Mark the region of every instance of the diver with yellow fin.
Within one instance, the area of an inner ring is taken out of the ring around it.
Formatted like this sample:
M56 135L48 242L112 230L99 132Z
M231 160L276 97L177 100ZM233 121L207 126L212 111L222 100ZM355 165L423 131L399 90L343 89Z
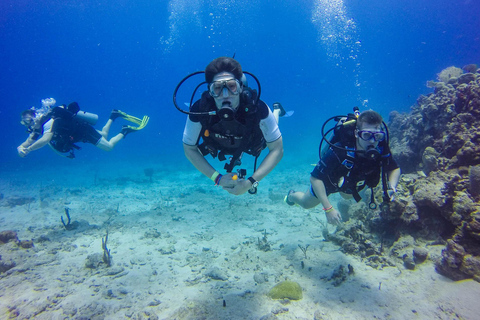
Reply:
M55 107L56 100L52 98L42 99L42 108L37 109L33 107L22 112L21 115L21 124L27 127L29 134L28 139L16 148L20 157L25 157L32 151L37 150L48 144L53 149L59 154L68 158L75 158L74 149L81 149L76 143L80 142L93 144L100 149L107 151L111 151L120 140L130 133L143 129L149 121L149 117L145 115L142 119L129 115L122 111L113 109L109 119L101 131L97 130L93 127L97 122L98 116L92 113L81 111L78 103L72 102L67 106L63 105ZM137 125L138 126L124 125L120 133L108 140L108 136L112 123L118 118L122 118Z

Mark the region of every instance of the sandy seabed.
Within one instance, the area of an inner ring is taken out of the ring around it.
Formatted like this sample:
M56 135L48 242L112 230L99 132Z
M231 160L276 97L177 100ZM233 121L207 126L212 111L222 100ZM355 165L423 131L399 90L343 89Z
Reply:
M156 170L151 181L140 168L115 175L93 174L86 169L71 176L71 171L60 169L54 172L37 173L35 183L28 173L3 172L0 183L3 198L0 202L0 231L15 230L19 240L33 240L34 247L25 249L14 242L0 244L1 262L15 262L16 266L0 274L0 319L478 319L480 314L480 284L471 280L454 282L436 273L433 261L439 257L444 246L431 247L429 259L412 271L401 265L376 269L366 265L359 257L343 254L335 244L324 240L320 221L326 221L320 209L307 210L286 205L282 200L289 187L307 189L308 170L274 172L262 182L257 195L231 196L195 171ZM296 281L304 291L302 300L273 300L267 294L274 285L283 280ZM353 271L339 284L332 280L332 274L340 265L353 267ZM108 232L107 248L111 250L112 265L107 267L102 258L102 242ZM66 231L61 219L67 206L76 229ZM30 203L12 205L13 198L34 198ZM305 253L300 249L308 246Z

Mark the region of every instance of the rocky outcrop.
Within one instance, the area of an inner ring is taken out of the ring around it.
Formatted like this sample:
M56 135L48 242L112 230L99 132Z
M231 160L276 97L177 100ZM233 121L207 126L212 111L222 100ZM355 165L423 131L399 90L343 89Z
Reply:
M391 144L397 159L404 172L410 173L427 166L427 170L437 170L442 168L457 168L461 166L480 165L480 72L463 74L458 77L450 77L447 82L428 82L429 86L434 87L434 92L428 95L419 97L410 114L402 114L395 111L390 114L390 124ZM432 163L432 155L438 155L437 163Z
M461 69L451 67L439 73L439 82L431 81L427 84L435 89L433 93L419 98L409 114L391 113L390 118L390 129L392 137L392 153L401 155L398 159L404 173L412 173L416 177L414 182L404 189L409 191L402 194L400 203L389 207L403 224L412 223L422 225L424 232L409 230L417 236L439 236L448 241L441 258L437 263L437 271L455 280L470 278L480 279L480 219L479 215L480 175L480 74L478 69L468 68L472 72L462 73ZM415 173L421 169L425 175Z

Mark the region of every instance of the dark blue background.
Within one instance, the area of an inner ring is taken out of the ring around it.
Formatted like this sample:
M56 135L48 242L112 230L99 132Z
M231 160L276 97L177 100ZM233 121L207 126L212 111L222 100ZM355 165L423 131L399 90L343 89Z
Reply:
M109 154L87 145L77 154L76 163L92 163L117 159L157 159L161 162L173 159L184 161L181 140L186 117L175 109L172 102L172 93L177 83L189 73L203 69L214 57L235 55L245 69L255 74L262 82L262 99L269 104L279 100L288 109L295 109L295 116L280 121L285 143L286 158L298 156L298 151L304 150L306 155L316 155L320 126L327 117L351 111L352 107L368 100L366 107L380 111L385 118L393 110L408 112L420 94L431 92L424 84L446 67L480 62L480 44L479 3L472 1L431 0L419 1L368 0L330 1L325 0L247 1L201 1L197 0L151 1L108 0L104 1L52 1L3 0L0 4L0 131L2 138L0 165L5 168L33 167L49 163L58 164L70 161L55 155L47 147L21 159L16 155L16 147L28 137L19 122L19 112L32 106L39 107L41 98L54 97L59 104L77 101L83 110L97 113L100 117L97 129L102 127L112 108L118 108L138 116L147 114L152 118L147 128L126 138ZM335 48L319 39L324 34L321 27L328 17L320 15L320 19L312 21L315 11L324 12L325 5L330 12L341 9L339 18L330 16L335 31L344 30L349 40L336 42ZM196 79L180 89L179 102L188 101ZM119 132L121 124L115 123L111 134ZM353 21L355 29L344 25L347 20ZM337 52L341 58L333 58L326 53ZM353 53L355 59L347 58Z

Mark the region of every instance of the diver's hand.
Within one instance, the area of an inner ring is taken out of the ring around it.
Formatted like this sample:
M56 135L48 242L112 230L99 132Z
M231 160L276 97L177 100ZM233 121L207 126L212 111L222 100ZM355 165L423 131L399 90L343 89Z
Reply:
M236 180L232 180L236 183L235 184L233 188L226 188L224 187L225 190L230 193L235 195L239 195L243 194L249 190L252 186L251 182L247 179L248 180L243 179L240 179Z
M331 211L326 213L326 216L328 223L335 225L337 225L341 224L342 218L340 212L336 209L334 207Z
M224 175L223 174L219 182L219 186L220 186L225 189L229 189L234 188L235 184L236 186L236 181L234 180L233 179L234 174L232 173L228 173Z
M395 195L396 191L395 188L391 188L387 190L387 194L390 200L390 201L394 201L395 199Z
M28 155L29 151L28 148L22 147L24 146L19 146L18 148L17 146L17 151L20 157L22 157L22 158Z

